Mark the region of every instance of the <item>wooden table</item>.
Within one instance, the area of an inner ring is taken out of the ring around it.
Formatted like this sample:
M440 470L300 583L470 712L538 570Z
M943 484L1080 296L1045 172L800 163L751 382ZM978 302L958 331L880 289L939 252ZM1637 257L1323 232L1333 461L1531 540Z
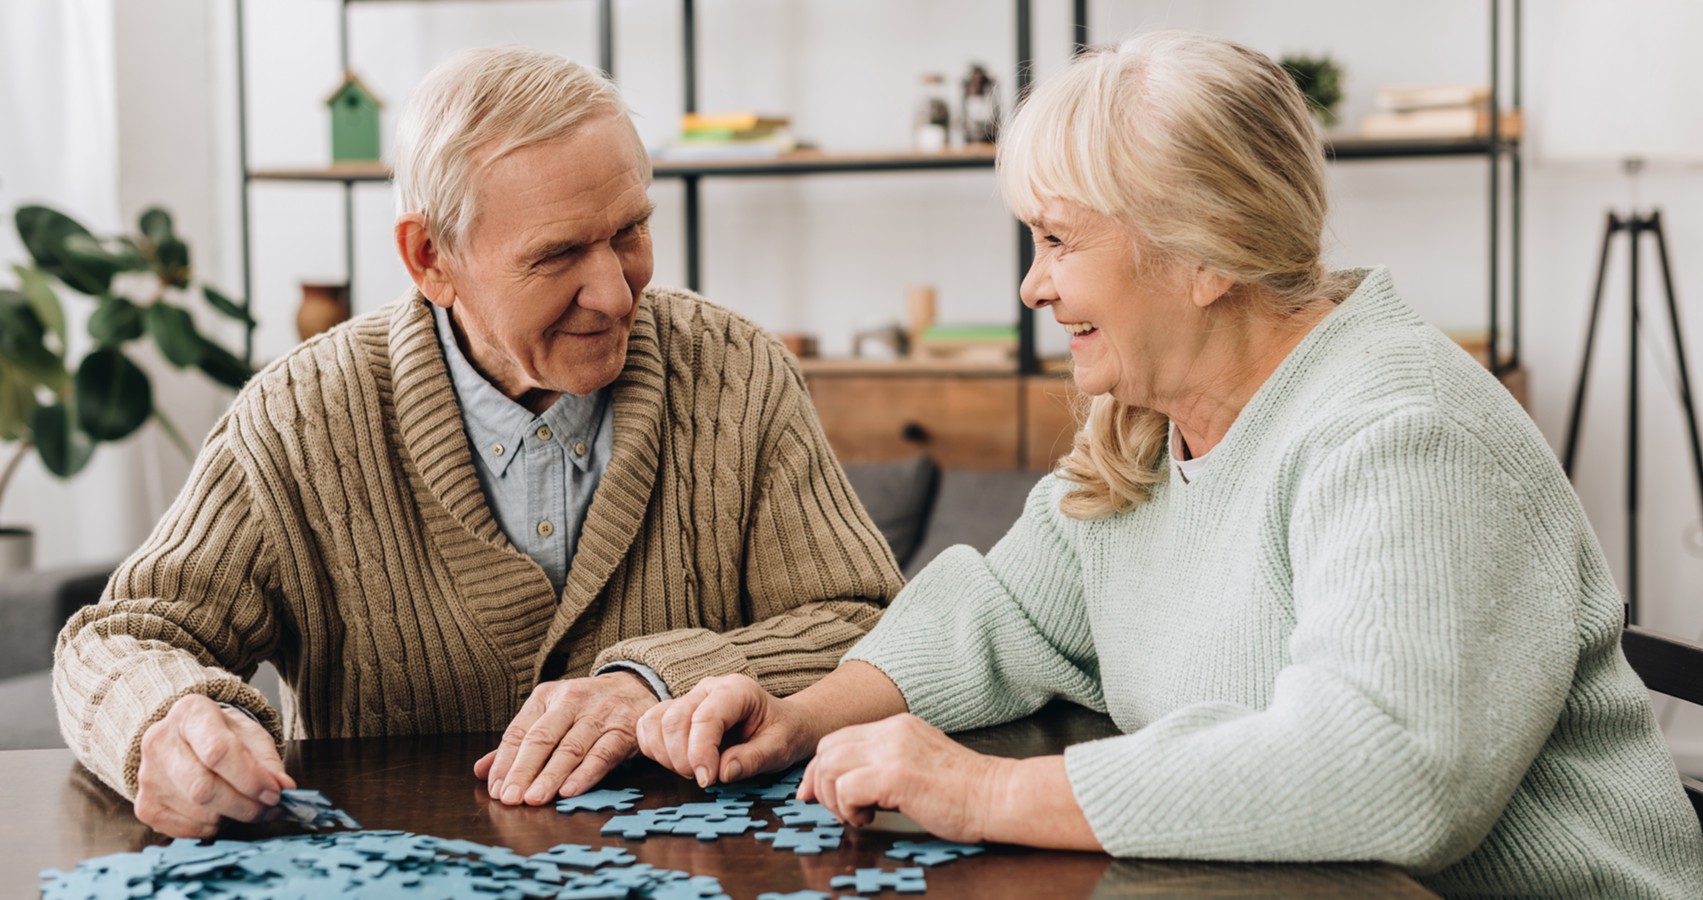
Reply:
M553 808L510 808L491 801L482 783L471 776L471 763L498 742L496 733L402 738L297 741L288 746L286 766L302 786L319 789L368 828L401 830L500 845L530 855L560 843L624 846L646 864L716 876L734 900L749 900L762 891L829 890L829 878L862 867L905 865L882 854L895 840L913 836L849 830L841 848L813 858L775 850L747 835L703 843L691 837L654 837L642 842L600 837L598 829L611 813L558 814ZM928 897L1107 897L1194 894L1217 896L1434 897L1400 870L1381 865L1255 865L1113 860L1101 853L1055 852L996 845L980 856L927 869ZM69 869L80 859L137 849L166 840L136 822L129 804L90 776L66 750L0 752L0 897L35 897L41 868ZM1070 744L1116 733L1106 717L1061 704L1013 724L957 735L965 744L983 752L1018 758L1055 752ZM643 808L707 799L694 785L640 759L612 775L605 786L641 788ZM231 825L224 836L242 838L292 833L285 825Z

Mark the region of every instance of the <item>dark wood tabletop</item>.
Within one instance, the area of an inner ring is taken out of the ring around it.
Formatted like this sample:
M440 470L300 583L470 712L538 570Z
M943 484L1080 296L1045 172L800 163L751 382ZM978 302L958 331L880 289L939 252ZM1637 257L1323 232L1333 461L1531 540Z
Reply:
M369 829L394 829L505 846L526 855L563 843L625 846L643 863L715 876L734 900L750 900L763 891L829 890L829 879L861 867L897 867L905 864L882 855L897 840L926 838L888 832L849 830L840 849L814 857L778 851L748 836L702 842L692 837L654 837L641 842L601 836L598 829L611 813L558 814L553 807L512 808L493 802L471 771L473 761L497 744L498 734L294 741L287 748L286 766L301 786L320 790ZM983 855L927 869L927 897L1109 897L1167 895L1341 897L1428 897L1435 896L1394 867L1371 864L1299 866L1115 860L1103 854L1044 851L995 844ZM36 897L39 871L45 868L69 869L80 860L167 841L136 821L129 804L95 779L66 750L0 751L0 897ZM977 751L1011 757L1042 756L1074 743L1117 733L1107 718L1076 707L1057 705L1016 723L955 736ZM644 808L708 799L695 785L640 759L615 772L603 786L639 788ZM221 837L248 838L294 833L288 825L230 825ZM774 820L765 810L752 815Z

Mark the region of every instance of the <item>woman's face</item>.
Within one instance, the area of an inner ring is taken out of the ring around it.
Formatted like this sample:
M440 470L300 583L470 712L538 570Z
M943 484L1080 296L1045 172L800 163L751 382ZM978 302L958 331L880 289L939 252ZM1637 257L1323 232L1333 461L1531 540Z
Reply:
M1199 311L1191 302L1187 283L1176 266L1143 263L1134 231L1111 218L1062 200L1052 200L1030 224L1035 243L1035 259L1021 286L1022 302L1034 309L1049 308L1055 320L1069 333L1076 387L1090 396L1109 393L1122 402L1149 407L1170 360L1185 359L1193 345L1189 324L1197 319Z

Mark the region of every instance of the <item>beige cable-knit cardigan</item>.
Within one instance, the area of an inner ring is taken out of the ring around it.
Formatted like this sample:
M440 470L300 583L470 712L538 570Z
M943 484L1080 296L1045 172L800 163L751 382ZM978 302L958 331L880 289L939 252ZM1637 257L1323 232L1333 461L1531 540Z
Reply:
M798 371L778 343L749 321L690 294L651 288L641 301L624 370L615 384L612 458L591 505L561 597L535 562L509 545L485 503L427 304L415 293L303 345L256 375L210 434L186 487L144 545L116 571L101 602L73 616L58 640L53 682L63 734L85 765L128 797L135 791L142 733L180 697L195 692L250 708L279 739L494 730L504 728L537 682L586 673L613 658L653 667L677 696L711 673L744 672L778 694L793 693L826 673L875 620L902 583L890 551L863 511L826 443ZM288 686L282 717L245 681L262 661L274 662Z

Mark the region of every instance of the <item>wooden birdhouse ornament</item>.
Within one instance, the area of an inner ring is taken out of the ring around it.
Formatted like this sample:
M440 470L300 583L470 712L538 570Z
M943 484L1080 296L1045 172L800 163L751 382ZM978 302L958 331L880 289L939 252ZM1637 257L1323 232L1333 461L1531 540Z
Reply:
M382 104L375 94L352 72L348 72L340 86L325 100L330 113L332 156L333 163L372 162L380 160L380 112Z

